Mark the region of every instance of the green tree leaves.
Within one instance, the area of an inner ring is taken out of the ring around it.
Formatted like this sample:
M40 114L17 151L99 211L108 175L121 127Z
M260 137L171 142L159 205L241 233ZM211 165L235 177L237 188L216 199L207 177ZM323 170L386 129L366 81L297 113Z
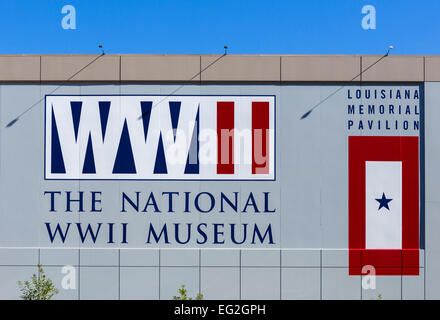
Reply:
M185 290L185 285L182 285L180 289L178 289L179 296L173 296L173 300L193 300L191 297L188 297L187 292L186 288ZM203 300L203 294L199 293L198 293L195 298L194 300L199 300Z
M23 282L22 281L18 281L21 293L20 297L24 300L49 300L56 294L60 291L55 287L51 279L46 276L43 269L39 263L38 268L38 275L33 274L30 281L27 280Z

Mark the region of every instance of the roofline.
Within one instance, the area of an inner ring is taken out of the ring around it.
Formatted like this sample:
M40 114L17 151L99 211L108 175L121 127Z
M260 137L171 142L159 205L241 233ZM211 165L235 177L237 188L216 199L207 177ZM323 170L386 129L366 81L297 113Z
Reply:
M0 54L0 83L28 82L32 83L61 82L65 83L92 82L116 82L177 83L181 82L190 83L274 83L307 82L411 82L440 81L440 55L362 55L313 55L297 54L287 55L263 54L104 54Z

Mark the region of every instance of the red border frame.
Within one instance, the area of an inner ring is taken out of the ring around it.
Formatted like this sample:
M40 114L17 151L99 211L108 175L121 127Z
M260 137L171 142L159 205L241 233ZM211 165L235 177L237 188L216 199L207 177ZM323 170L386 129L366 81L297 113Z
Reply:
M349 275L361 275L362 267L369 264L375 267L377 275L419 275L419 141L419 137L387 136L350 136L348 141L349 147L349 157L348 161L349 173ZM365 190L365 161L402 161L402 249L365 249L365 221L366 217Z

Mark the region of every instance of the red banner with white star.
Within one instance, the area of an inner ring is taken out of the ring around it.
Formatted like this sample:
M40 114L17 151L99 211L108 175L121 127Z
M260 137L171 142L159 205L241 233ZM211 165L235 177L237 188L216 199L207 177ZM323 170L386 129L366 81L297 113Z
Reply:
M361 275L363 266L374 266L377 275L419 275L419 137L405 136L349 136L349 143L349 275Z

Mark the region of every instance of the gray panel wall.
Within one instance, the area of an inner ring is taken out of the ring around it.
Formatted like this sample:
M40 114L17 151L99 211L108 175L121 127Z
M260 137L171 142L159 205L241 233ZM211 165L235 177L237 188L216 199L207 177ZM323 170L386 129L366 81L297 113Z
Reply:
M110 84L100 85L40 85L6 84L0 86L0 277L0 298L13 299L19 296L16 281L28 278L40 262L59 288L63 276L61 266L70 265L76 267L76 290L64 290L55 298L74 299L170 299L184 283L192 296L201 291L207 299L373 299L380 293L386 299L412 299L435 298L440 295L434 270L440 262L434 231L440 223L436 221L435 177L436 149L428 147L435 144L435 111L440 97L435 83L427 83L425 91L426 125L426 273L424 250L421 250L420 276L378 276L376 290L363 290L360 276L348 276L348 204L347 140L349 135L418 135L418 131L399 129L390 131L347 129L347 120L376 120L380 117L347 114L347 89L356 90L359 86L323 85L175 85ZM169 94L177 89L179 94L212 95L276 95L277 151L276 155L277 181L270 182L150 181L43 181L44 101L39 100L57 88L55 94ZM276 214L256 216L228 212L224 215L213 214L207 217L194 213L189 216L132 214L120 217L120 193L138 190L212 192L235 190L243 194L253 190L261 199L261 192L272 192L271 202L277 209ZM198 248L195 242L185 248L172 248L162 245L146 245L138 238L144 235L146 222L194 222L252 223L257 220L261 223L272 223L275 244L234 246L230 242L220 248L212 244ZM105 238L98 238L96 243L81 243L78 237L69 237L64 244L50 244L43 221L72 223L127 222L132 226L128 245L108 244ZM49 212L49 200L42 195L46 190L103 191L103 214ZM329 96L305 120L299 120L303 114ZM6 124L22 112L26 112L12 127L5 128ZM418 88L413 85L392 85L393 89ZM375 85L362 87L381 89L390 86ZM412 115L410 121L419 117Z
M425 194L426 206L425 210L426 222L425 220L426 232L426 297L429 299L440 299L440 290L438 289L440 282L440 278L437 271L440 267L440 240L439 233L437 232L440 221L440 212L439 179L440 147L438 121L440 114L439 108L440 104L440 83L436 82L425 82L425 89L425 163L426 175Z

